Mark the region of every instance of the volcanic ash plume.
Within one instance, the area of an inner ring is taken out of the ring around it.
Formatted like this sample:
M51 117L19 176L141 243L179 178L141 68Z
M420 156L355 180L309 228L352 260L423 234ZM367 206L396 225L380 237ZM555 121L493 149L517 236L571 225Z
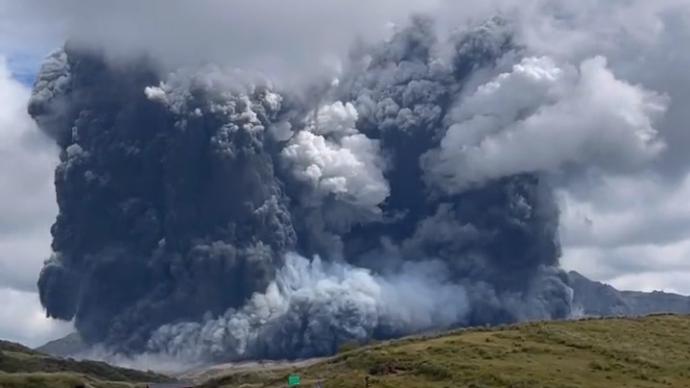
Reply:
M650 120L665 107L663 98L616 80L599 57L575 67L544 57L530 57L512 40L509 25L498 19L439 42L428 19L417 18L383 44L357 48L337 82L316 83L314 94L278 89L259 75L213 66L164 73L148 59L109 62L104 55L69 45L48 59L38 77L29 111L41 127L62 149L55 179L60 212L52 229L54 254L46 263L39 280L40 296L49 316L73 321L84 340L122 354L159 353L197 360L234 360L258 358L293 358L332 354L343 342L395 337L431 329L570 316L572 293L559 267L558 210L543 173L585 162L613 169L650 158L661 148ZM554 121L560 111L580 116L584 108L616 129L588 155L596 136L591 123L572 121L560 126ZM588 100L588 91L599 82L610 82L617 97L615 104ZM537 148L533 135L567 139L567 153ZM612 150L615 158L597 161ZM521 92L530 98L514 99Z

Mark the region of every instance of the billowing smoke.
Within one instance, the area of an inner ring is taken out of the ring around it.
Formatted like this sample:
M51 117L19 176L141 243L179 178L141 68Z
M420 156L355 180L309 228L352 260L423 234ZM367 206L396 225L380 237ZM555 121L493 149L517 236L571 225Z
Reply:
M463 99L451 116L452 124L445 135L438 150L431 151L425 164L442 186L452 191L461 191L469 185L491 179L532 171L548 171L562 168L568 164L594 163L600 167L617 171L636 168L654 157L664 146L657 138L652 119L665 109L665 98L617 80L607 68L605 58L597 57L583 61L578 70L568 67L560 68L549 57L528 57L515 64L510 72L502 73Z
M365 269L353 267L344 263L324 263L318 258L312 261L289 253L284 264L264 293L257 293L240 309L231 309L219 317L206 316L203 321L165 325L155 332L148 345L149 349L160 351L187 359L199 359L205 357L232 359L261 356L270 358L305 357L332 353L342 341L364 341L378 335L392 336L435 327L447 327L462 322L469 307L464 288L441 276L442 264L433 262L407 263L403 271L388 275L376 275Z
M331 354L344 342L393 337L433 329L570 316L572 296L566 275L559 269L558 212L547 174L567 168L621 169L652 158L663 146L653 126L667 99L615 78L601 57L573 65L530 54L513 41L510 24L498 18L439 41L430 19L417 17L383 44L357 46L338 80L316 83L309 91L279 90L260 75L210 65L165 73L150 59L112 63L101 53L69 45L48 59L39 75L29 109L40 126L63 149L55 178L60 213L52 229L54 255L46 263L39 280L40 298L50 316L73 321L85 340L123 354L160 353L192 359L294 358Z

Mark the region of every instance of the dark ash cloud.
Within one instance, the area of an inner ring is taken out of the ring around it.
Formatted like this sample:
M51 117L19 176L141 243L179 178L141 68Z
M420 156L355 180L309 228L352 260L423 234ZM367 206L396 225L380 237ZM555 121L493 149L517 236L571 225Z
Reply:
M62 149L55 182L60 213L52 229L54 254L43 269L39 282L41 300L50 316L71 320L86 340L123 354L158 353L201 359L291 358L330 354L344 341L392 337L433 328L569 316L572 293L559 269L558 212L552 191L539 171L521 171L491 179L467 190L439 190L421 160L442 143L451 111L475 73L493 71L523 54L511 41L504 23L496 20L452 37L448 42L438 38L430 19L416 18L385 43L357 49L342 77L314 98L273 87L267 80L221 67L186 68L163 76L148 59L111 63L97 52L69 45L48 60L37 81L28 111ZM442 61L437 55L440 44L452 48L452 60Z

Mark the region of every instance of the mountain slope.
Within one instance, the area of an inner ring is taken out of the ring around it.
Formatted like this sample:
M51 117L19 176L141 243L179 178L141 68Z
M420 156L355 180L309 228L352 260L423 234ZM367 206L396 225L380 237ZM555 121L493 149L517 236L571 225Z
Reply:
M365 387L367 378L371 387L427 388L444 387L633 387L690 387L690 317L665 315L640 318L593 319L588 320L532 323L493 329L473 329L444 334L439 336L410 338L356 349L310 366L269 370L261 368L251 371L229 372L204 383L202 387L283 387L290 373L300 373L304 386L311 386L319 380L330 388Z
M114 367L102 362L88 361L77 361L70 359L55 358L14 343L4 341L0 341L0 387L4 388L17 387L75 387L79 386L90 387L116 387L145 386L145 383L171 381L168 377L154 373Z
M84 342L79 334L75 332L61 338L49 342L35 349L36 351L56 356L63 357L73 356L85 351L89 348Z
M587 316L637 316L660 313L690 314L690 297L657 291L651 293L631 291L620 291L609 285L589 279L572 270L568 274L570 286L574 289L574 305L582 309L582 313Z

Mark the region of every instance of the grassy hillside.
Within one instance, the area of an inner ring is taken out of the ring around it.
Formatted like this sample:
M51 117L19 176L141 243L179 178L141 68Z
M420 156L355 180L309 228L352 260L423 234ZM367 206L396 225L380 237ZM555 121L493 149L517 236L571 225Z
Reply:
M478 387L690 387L690 317L666 315L632 319L612 319L535 323L492 329L475 329L454 332L434 337L404 339L351 350L319 363L301 368L230 372L207 382L203 387L284 387L289 373L296 372L302 376L304 386L313 386L314 382L322 380L328 388L365 387L365 377L369 379L369 387L425 388Z
M0 387L4 388L23 387L41 387L72 388L80 386L87 387L124 387L145 386L145 382L154 382L169 381L167 377L153 373L113 367L105 363L90 361L79 361L55 358L11 342L0 341Z

